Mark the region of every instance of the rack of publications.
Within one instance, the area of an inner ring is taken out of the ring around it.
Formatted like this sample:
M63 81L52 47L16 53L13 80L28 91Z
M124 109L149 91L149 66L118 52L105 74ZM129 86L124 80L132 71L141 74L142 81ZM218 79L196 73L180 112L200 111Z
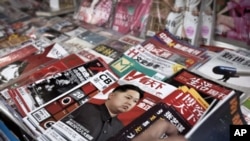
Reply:
M113 140L130 141L142 133L158 119L165 119L177 127L179 133L190 141L197 141L201 139L208 141L230 141L230 125L250 125L250 81L250 39L249 35L250 29L250 2L246 1L233 2L229 0L128 0L10 0L0 0L0 113L0 136L4 139L14 141L23 140L27 141L82 140L87 141L96 140L90 131L73 118L75 111L87 103L102 104L117 85L132 84L141 88L144 95L132 110L116 117L123 123L124 127L113 136Z

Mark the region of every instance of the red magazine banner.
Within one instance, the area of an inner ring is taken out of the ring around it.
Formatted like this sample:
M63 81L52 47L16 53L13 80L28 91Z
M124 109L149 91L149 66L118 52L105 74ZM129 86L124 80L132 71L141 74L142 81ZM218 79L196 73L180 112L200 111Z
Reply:
M180 40L179 40L172 35L166 30L161 30L163 31L158 32L154 37L160 41L164 44L166 45L166 47L172 48L172 49L177 51L178 52L183 52L181 53L192 55L201 57L202 56L206 53L206 50L204 49L198 48L190 45Z
M229 88L207 79L199 75L189 71L185 69L183 69L177 73L171 78L167 80L166 81L166 82L176 86L178 85L179 86L185 85L189 87L193 88L201 94L208 99L209 98L213 99L217 99L221 100L222 99L228 95L234 90L230 88Z
M193 91L193 93L189 91L185 92L179 89L178 89L166 97L163 101L164 102L168 105L171 106L176 109L179 113L190 125L194 126L202 116L203 116L209 105L197 92L196 94L198 95L194 96L195 93ZM202 102L201 104L201 100L202 98Z
M166 45L162 44L160 41L155 38L149 38L149 39L142 43L141 44L145 49L154 54L161 57L177 63L186 67L186 68L190 68L195 66L199 64L203 59L199 57L192 54L189 54L178 51L175 49L171 48Z

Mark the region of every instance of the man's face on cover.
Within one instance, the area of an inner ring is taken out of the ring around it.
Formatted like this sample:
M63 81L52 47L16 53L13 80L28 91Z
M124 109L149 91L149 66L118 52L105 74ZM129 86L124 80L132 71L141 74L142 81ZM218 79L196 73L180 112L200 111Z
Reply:
M118 91L114 92L109 95L109 99L107 101L108 105L107 103L109 109L112 113L117 114L130 111L138 102L140 98L140 93L134 90L127 90L126 92L122 92Z

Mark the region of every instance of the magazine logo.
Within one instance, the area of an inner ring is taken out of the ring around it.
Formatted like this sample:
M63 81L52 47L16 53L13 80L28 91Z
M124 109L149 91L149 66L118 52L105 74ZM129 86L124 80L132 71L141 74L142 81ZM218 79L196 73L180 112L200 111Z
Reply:
M157 97L162 99L168 95L170 93L176 89L177 88L169 84L163 82L159 80L157 80L147 76L144 74L135 70L133 70L125 76L123 77L123 81L126 83L134 83L132 84L136 85L146 92L150 92L149 94Z
M103 74L99 76L100 80L102 80L105 84L109 84L113 82L114 81L110 78L108 78L110 77L105 74Z
M157 56L163 57L164 58L168 58L172 55L174 55L172 53L166 50L160 49L162 48L158 48L152 43L148 43L144 45L144 48L150 52L156 55Z
M169 34L164 31L163 31L159 33L157 37L165 43L167 44L167 46L178 50L179 51L183 52L184 53L188 53L196 56L200 56L202 53L203 52L199 50L192 47L187 46L179 43L177 42L173 39L172 38L172 37L167 35Z
M123 57L124 58L122 58L118 60L116 61L118 62L113 63L112 66L113 68L117 70L117 71L121 73L125 71L130 68L131 65L132 67L132 63L127 59Z

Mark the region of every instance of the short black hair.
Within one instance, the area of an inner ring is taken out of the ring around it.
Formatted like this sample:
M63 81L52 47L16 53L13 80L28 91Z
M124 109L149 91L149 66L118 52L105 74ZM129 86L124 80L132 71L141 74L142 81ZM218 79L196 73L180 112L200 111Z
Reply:
M125 85L120 85L116 87L113 91L114 92L118 91L125 92L128 90L133 90L138 92L140 96L140 99L142 99L144 95L144 91L142 90L138 87L134 85L130 84L123 84Z

